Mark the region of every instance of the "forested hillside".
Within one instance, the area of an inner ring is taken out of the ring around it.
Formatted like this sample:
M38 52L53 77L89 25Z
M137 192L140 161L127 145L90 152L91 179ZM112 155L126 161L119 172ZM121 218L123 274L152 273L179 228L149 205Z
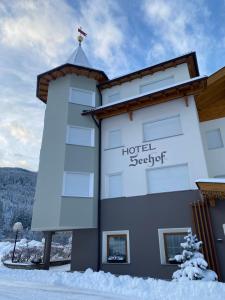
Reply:
M12 236L12 226L15 222L20 221L27 230L28 236L31 223L32 212L32 208L34 197L36 182L37 173L29 171L24 169L18 168L0 168L0 238L8 237Z

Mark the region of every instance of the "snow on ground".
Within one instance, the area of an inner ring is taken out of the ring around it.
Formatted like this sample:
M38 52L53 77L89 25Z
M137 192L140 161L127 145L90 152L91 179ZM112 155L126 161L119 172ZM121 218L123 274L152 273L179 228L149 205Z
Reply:
M10 252L11 249L13 249L13 244L10 242L0 242L0 265L2 265L2 264L1 260L3 256Z
M0 300L11 299L23 300L38 299L42 298L47 300L70 299L78 300L86 299L88 300L115 299L119 300L124 299L134 300L132 299L165 300L225 300L225 284L216 282L203 282L199 281L181 282L173 282L151 279L145 279L127 276L115 276L109 273L99 272L94 272L88 268L84 273L76 272L52 272L40 270L13 270L2 267L0 270Z

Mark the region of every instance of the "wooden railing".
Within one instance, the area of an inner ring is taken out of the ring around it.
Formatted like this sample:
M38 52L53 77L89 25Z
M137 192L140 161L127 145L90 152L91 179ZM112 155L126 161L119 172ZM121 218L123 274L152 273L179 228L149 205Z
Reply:
M191 204L192 208L193 224L194 222L195 230L196 234L199 239L203 242L203 246L202 251L208 263L210 269L214 270L217 274L218 275L218 279L220 279L220 273L218 261L215 244L212 227L212 224L210 214L208 201L204 200L200 200Z

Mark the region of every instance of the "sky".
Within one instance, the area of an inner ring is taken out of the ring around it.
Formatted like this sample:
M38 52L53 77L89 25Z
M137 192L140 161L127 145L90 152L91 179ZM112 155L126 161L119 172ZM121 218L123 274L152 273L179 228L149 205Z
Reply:
M87 37L83 44L83 48L92 66L98 69L102 69L110 78L134 71L186 53L192 51L196 51L201 75L209 75L225 65L225 0L89 0L0 0L0 146L0 167L19 167L37 171L44 123L45 104L36 98L36 85L37 75L65 63L70 55L77 46L77 27L81 26L87 33Z

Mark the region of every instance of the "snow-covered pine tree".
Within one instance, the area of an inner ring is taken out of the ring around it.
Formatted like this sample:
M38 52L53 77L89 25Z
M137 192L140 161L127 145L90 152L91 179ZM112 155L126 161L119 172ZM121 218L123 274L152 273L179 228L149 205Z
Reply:
M203 254L199 252L202 246L202 242L197 239L196 235L193 235L191 230L189 230L188 235L184 237L185 242L180 244L183 249L182 255L177 255L174 257L177 262L180 263L179 267L180 269L174 272L172 277L174 281L193 280L215 281L218 279L217 274L213 271L208 269L208 264L204 258Z

